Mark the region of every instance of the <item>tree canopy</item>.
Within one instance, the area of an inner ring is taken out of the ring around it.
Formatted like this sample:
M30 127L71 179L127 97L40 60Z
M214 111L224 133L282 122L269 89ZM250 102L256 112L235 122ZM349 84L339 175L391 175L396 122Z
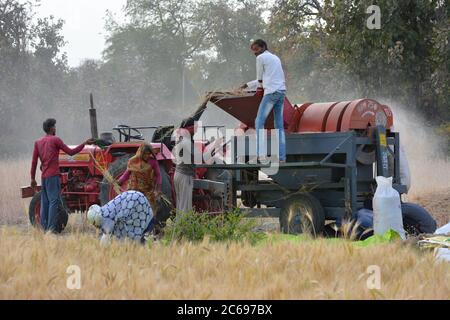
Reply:
M205 92L235 88L255 77L255 58L249 50L251 40L265 38L272 50L281 57L287 73L289 95L294 102L339 100L367 97L396 101L421 112L435 125L450 123L450 4L443 0L341 0L277 0L268 5L256 0L128 0L125 9L126 21L116 21L110 16L105 26L108 35L103 58L97 61L87 60L75 68L69 68L64 50L65 40L62 35L64 21L51 17L36 18L34 14L37 1L0 0L0 130L3 138L0 147L0 152L13 150L24 151L30 140L40 134L40 124L45 117L56 117L66 122L59 130L76 140L89 132L86 110L89 92L93 92L102 111L101 127L108 128L120 123L142 125L167 124L177 122L193 111ZM381 29L369 29L366 24L370 16L367 9L372 3L380 7Z

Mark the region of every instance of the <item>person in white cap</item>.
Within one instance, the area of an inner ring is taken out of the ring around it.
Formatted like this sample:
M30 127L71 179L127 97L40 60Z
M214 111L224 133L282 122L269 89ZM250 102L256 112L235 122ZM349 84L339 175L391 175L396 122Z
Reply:
M122 240L126 238L133 240L142 242L146 233L150 232L154 221L153 219L154 215L150 204L147 198L141 192L133 191L127 191L118 196L103 207L96 205L90 207L88 213L88 221L104 233L101 240L102 244L108 244L111 236Z

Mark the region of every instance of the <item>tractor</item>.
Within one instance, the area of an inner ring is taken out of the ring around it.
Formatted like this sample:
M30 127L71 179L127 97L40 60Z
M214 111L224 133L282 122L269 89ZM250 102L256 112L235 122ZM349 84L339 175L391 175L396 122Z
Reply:
M86 211L93 204L104 205L117 195L111 181L104 176L105 169L109 176L115 179L119 178L126 170L128 161L136 152L142 143L143 136L139 128L131 128L121 125L114 129L121 137L120 142L115 142L113 134L105 133L100 137L101 146L86 146L83 151L73 157L61 152L59 156L61 179L62 194L59 214L58 231L62 231L67 224L69 213ZM152 144L158 159L163 183L161 191L167 199L173 199L173 189L171 184L173 172L172 159L172 154L164 144L157 144ZM29 208L29 219L32 225L40 225L40 208L41 196L40 187L35 190L25 186L22 190L22 198L32 197ZM159 205L158 214L162 217L168 217L172 208L162 201Z

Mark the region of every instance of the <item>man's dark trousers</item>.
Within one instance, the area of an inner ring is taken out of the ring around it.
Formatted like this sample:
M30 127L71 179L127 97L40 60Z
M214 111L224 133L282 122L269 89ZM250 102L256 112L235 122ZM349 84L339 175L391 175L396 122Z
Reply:
M59 212L59 208L61 203L61 184L59 175L51 177L42 179L41 209L41 225L45 231L57 232L57 224Z

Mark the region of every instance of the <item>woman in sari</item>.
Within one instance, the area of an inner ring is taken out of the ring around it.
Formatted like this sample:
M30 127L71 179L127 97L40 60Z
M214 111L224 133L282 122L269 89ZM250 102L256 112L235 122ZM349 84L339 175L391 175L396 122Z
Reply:
M156 219L157 207L157 199L160 193L162 181L162 178L160 172L159 165L152 147L148 144L143 144L138 150L135 156L129 160L126 172L121 176L118 182L122 186L128 180L128 185L127 189L137 191L143 193L150 203Z

